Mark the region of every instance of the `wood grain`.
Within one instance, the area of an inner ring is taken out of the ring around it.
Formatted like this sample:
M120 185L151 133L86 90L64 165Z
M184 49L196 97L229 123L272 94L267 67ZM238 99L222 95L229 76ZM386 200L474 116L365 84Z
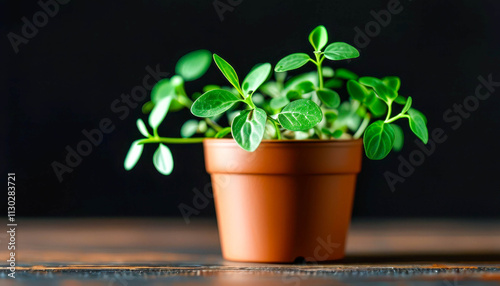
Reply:
M222 260L215 220L195 220L188 224L181 220L159 219L25 219L19 218L16 236L17 281L7 278L8 269L1 266L0 285L24 285L15 283L46 283L50 285L157 285L165 283L179 285L253 285L259 284L324 285L351 285L370 281L401 285L417 281L437 281L444 285L466 285L474 281L494 285L500 284L500 222L450 221L354 221L348 238L347 256L344 260L321 264L270 264L238 263ZM8 257L6 236L0 236L0 257Z

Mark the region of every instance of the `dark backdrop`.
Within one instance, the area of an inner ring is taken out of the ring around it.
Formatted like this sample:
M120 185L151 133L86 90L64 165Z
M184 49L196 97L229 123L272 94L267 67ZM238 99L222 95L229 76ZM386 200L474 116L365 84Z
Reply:
M171 146L176 164L173 174L167 177L157 173L151 162L153 147L147 148L137 167L131 173L123 170L123 160L131 142L139 136L134 123L141 113L139 108L129 110L131 114L121 121L110 107L112 102L141 83L147 65L172 74L176 60L189 51L204 48L222 55L243 75L257 62L273 63L291 52L310 52L307 34L320 23L330 31L330 40L347 42L359 46L361 57L349 63L340 63L333 67L347 67L362 75L382 76L397 75L402 79L401 94L413 96L415 107L427 113L429 130L441 127L447 136L412 174L391 191L384 177L386 170L398 174L399 155L406 159L418 148L406 127L407 141L402 153L393 153L383 161L364 160L363 170L359 177L354 210L354 216L371 217L500 217L500 191L498 180L499 90L484 100L458 125L457 121L447 122L443 117L446 111L475 93L479 76L500 81L499 1L447 1L401 0L398 12L386 23L373 25L374 13L387 9L388 0L352 1L234 1L220 0L217 5L232 5L220 18L212 1L72 1L60 5L59 10L27 43L21 43L17 54L9 41L9 32L22 36L23 16L31 21L41 8L36 1L2 1L1 7L2 131L2 175L9 171L17 174L17 215L33 216L180 216L179 203L193 206L194 188L203 190L210 178L205 172L201 145ZM97 128L102 118L109 118L116 127L93 152L59 182L51 166L53 161L64 162L68 145L74 148L84 137L81 131ZM161 131L162 135L178 136L179 124L190 117L189 111L169 115ZM198 90L206 83L225 83L213 65L205 77L187 86L190 93ZM366 48L356 37L356 27L366 32L366 24L372 36ZM215 215L212 201L199 215Z

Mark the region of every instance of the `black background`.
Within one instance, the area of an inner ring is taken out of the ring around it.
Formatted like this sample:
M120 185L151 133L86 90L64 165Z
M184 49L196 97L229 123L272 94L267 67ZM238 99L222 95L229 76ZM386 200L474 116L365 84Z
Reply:
M73 1L60 6L60 11L26 44L21 44L16 55L7 38L9 31L21 35L22 17L32 18L41 8L35 1L2 1L1 13L2 125L1 139L2 172L17 172L17 213L26 216L181 216L177 206L182 203L192 206L193 188L204 189L210 178L204 171L202 145L171 146L176 164L173 174L167 177L157 173L150 160L155 147L147 148L137 167L131 172L123 171L123 160L131 142L140 136L135 127L135 120L142 115L138 107L123 121L110 108L111 102L141 83L147 65L172 74L177 58L190 51L204 48L221 55L233 65L242 77L256 63L269 62L274 65L281 57L294 52L312 52L306 36L318 24L326 25L331 40L355 44L356 26L362 30L375 18L369 11L385 10L389 1L266 1L244 0L220 19L211 1ZM361 52L360 58L350 62L337 63L334 67L347 67L359 74L375 76L398 75L402 80L401 94L413 96L415 107L427 114L429 130L442 127L448 136L413 174L392 193L383 176L385 170L397 173L399 154L406 158L416 147L413 136L405 125L406 144L401 154L394 153L382 161L364 160L363 172L359 175L354 211L356 217L500 217L500 190L498 180L499 91L495 92L455 130L443 118L444 112L474 93L480 75L500 81L499 1L445 1L401 0L403 11L392 18ZM65 174L63 182L58 181L50 165L55 161L64 162L67 144L74 148L84 137L80 131L97 128L102 118L110 118L116 127L72 173ZM180 124L191 116L187 110L168 116L159 134L178 137ZM224 79L213 65L206 76L188 85L188 92L198 91L206 83L225 84ZM213 202L201 211L200 216L214 215Z

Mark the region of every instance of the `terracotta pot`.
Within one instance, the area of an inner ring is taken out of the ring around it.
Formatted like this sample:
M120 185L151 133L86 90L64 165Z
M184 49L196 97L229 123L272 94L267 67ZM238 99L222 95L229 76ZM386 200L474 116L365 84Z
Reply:
M356 178L361 169L362 153L362 140L264 140L255 152L248 152L242 149L231 139L206 139L204 143L206 170L211 174L222 252L225 259L236 261L257 262L293 262L300 257L308 261L325 261L344 258L345 241L350 221Z

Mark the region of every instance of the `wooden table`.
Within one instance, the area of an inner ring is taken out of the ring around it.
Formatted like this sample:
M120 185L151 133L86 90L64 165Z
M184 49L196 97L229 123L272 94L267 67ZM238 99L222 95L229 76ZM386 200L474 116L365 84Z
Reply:
M0 285L62 285L66 286L87 285L271 285L384 285L420 285L425 284L451 286L476 285L500 285L500 222L410 220L392 221L354 221L349 234L346 260L326 264L256 264L228 262L222 259L215 220L198 219L186 225L183 220L155 219L18 219L16 238L16 256L17 264L16 279L7 278L8 267L1 267ZM3 231L0 235L0 256L4 266L9 256L7 249L7 237Z

